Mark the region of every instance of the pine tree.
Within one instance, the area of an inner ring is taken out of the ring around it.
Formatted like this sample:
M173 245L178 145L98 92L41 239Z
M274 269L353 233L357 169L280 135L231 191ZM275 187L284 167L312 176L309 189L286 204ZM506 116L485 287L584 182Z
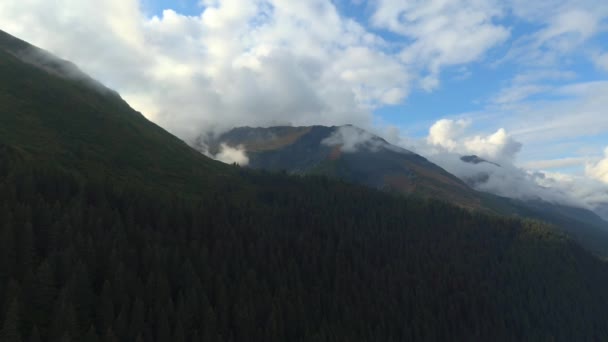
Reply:
M138 336L140 336L143 332L145 324L145 309L144 304L140 297L136 297L133 305L132 305L130 322L129 331L129 336L133 339Z
M41 342L41 337L38 329L37 326L34 326L28 340L30 342Z
M19 329L20 317L20 304L17 298L14 298L11 303L5 317L4 323L0 332L0 337L2 342L21 342L21 334Z
M186 338L185 333L183 326L179 320L176 324L174 331L173 337L171 341L176 342L186 342Z
M159 342L170 341L171 335L169 323L167 315L163 309L159 313L157 323L156 341Z
M111 286L108 280L106 280L103 285L101 295L99 299L98 306L97 321L99 330L107 332L111 328L115 318L114 305L112 299L113 298L112 293Z
M88 330L84 338L84 342L99 342L99 338L95 330L94 326L91 326Z
M115 335L112 329L113 328L109 328L106 333L104 338L104 342L118 342L118 338Z

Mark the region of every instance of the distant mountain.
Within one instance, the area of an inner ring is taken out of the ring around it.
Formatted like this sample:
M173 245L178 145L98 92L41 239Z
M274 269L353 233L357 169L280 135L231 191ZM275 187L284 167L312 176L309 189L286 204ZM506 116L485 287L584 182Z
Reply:
M538 198L525 200L517 199L508 199L487 194L485 203L501 214L512 214L542 220L553 224L577 239L590 249L594 251L608 256L608 223L605 219L608 215L602 217L602 210L607 207L598 206L593 210L551 202ZM475 188L489 181L490 175L481 168L480 171L463 179L469 186ZM461 161L474 165L489 164L501 169L499 164L485 160L477 156L461 156Z
M247 152L250 168L278 171L282 170L296 174L321 174L383 190L431 198L442 199L463 207L472 208L481 208L481 200L476 192L459 179L421 156L412 152L390 144L383 139L354 126L329 127L319 126L309 127L280 127L260 128L242 127L231 130L208 142L209 151L213 154L218 153L222 144L234 147L241 147Z
M603 219L603 220L608 221L608 203L600 203L594 208L594 212Z
M472 188L488 181L489 175L482 171L462 180L417 154L393 145L381 138L354 126L347 125L338 127L313 126L307 127L278 127L260 128L244 127L236 128L208 141L209 152L213 154L219 153L223 145L239 148L245 151L249 160L248 167L275 171L285 171L295 174L320 174L386 191L415 196L445 200L459 206L504 215L512 215L541 220L552 224L571 235L588 248L603 255L608 255L608 223L590 210L551 203L539 199L526 201L502 197L477 191ZM474 165L487 164L501 168L499 164L472 155L460 157L462 162Z

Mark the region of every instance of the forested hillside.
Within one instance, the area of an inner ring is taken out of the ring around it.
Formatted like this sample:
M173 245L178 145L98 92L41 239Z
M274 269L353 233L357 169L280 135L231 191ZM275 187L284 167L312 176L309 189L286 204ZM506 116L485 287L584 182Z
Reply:
M552 233L542 224L473 213L441 202L409 200L321 177L298 177L247 170L217 163L199 154L128 107L114 92L106 92L23 61L0 46L0 341L163 341L469 341L473 340L592 341L608 339L608 292L608 266L568 239Z

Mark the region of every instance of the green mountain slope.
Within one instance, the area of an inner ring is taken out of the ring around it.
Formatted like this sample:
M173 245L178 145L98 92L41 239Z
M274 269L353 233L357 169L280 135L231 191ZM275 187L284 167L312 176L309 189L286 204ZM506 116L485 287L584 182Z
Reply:
M18 147L24 158L35 158L37 162L57 163L68 169L74 169L90 177L105 178L128 183L139 182L148 186L165 188L172 191L199 191L218 182L208 177L230 177L231 169L194 151L182 142L134 111L118 94L102 86L78 71L76 67L14 38L0 32L0 86L0 144Z
M2 34L0 50L0 341L420 341L521 340L590 341L608 338L608 295L603 286L608 282L608 265L561 235L553 234L542 224L475 213L440 202L406 199L317 176L299 177L246 170L217 163L194 151L132 110L113 92L98 92L87 83L68 78L15 57L12 38Z

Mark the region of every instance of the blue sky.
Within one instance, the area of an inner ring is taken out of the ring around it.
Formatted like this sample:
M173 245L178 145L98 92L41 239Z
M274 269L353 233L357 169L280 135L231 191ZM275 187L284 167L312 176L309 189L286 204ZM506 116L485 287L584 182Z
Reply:
M5 0L0 3L0 28L79 65L83 70L119 92L136 110L191 144L202 135L218 133L236 126L305 125L319 124L330 125L355 124L429 157L444 167L441 156L477 154L531 175L538 171L561 181L574 179L608 184L608 69L608 2L604 0L300 0L107 0L100 2L73 0Z

